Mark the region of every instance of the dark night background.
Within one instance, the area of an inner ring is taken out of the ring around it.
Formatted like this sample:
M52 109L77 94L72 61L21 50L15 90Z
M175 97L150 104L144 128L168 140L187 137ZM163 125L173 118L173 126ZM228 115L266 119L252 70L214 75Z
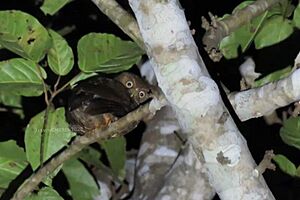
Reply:
M257 51L251 48L244 54L240 58L228 61L223 59L218 63L213 63L204 51L202 47L201 39L204 33L201 27L201 16L207 17L208 10L221 17L224 13L230 13L234 7L243 1L224 1L212 0L208 1L190 0L181 0L182 7L185 9L187 19L191 21L191 28L196 29L195 39L205 63L213 78L219 83L221 81L232 91L238 90L239 86L240 76L238 70L239 65L243 62L245 56L252 56L257 64L257 71L265 75L276 69L280 69L292 64L299 50L300 31L296 31L291 37L277 45ZM45 26L50 27L55 30L59 30L66 26L75 25L76 29L65 37L73 49L75 56L77 42L82 36L90 32L101 32L112 33L124 39L129 39L126 35L105 16L98 9L91 1L85 0L76 0L66 6L56 16L45 16L39 9L34 0L1 0L0 5L0 10L6 10L10 9L21 10L34 16ZM241 123L235 116L235 120L240 130L248 142L249 149L257 163L261 160L264 154L265 150L274 149L275 153L285 154L297 167L300 163L300 151L283 143L279 135L280 125L267 126L263 119L254 119ZM16 139L22 144L23 129L32 117L43 110L45 106L43 97L36 97L34 98L23 98L22 103L25 110L25 119L21 120L18 116L7 112L0 112L0 141L4 141L11 138ZM279 169L276 171L267 171L264 175L265 179L276 199L281 200L295 200L300 199L300 180L291 177L283 173ZM141 134L133 132L127 136L129 148L138 147L139 141ZM64 106L67 92L61 94L55 101L55 106ZM6 51L0 50L0 59L3 60L16 56ZM53 85L57 77L49 71L47 82ZM79 71L74 68L68 77L63 77L62 84L67 81ZM118 1L128 10L130 10L126 0Z

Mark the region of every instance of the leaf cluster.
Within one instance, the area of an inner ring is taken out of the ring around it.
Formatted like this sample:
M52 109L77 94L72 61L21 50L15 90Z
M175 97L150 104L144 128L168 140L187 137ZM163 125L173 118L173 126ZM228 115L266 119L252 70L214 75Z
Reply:
M16 54L15 58L0 61L0 101L1 105L22 109L21 96L31 97L45 95L47 108L32 118L26 127L24 139L25 147L21 147L13 140L0 142L0 188L6 189L11 181L15 179L29 164L34 171L40 167L42 163L50 158L61 149L67 146L75 135L70 129L65 119L65 107L54 108L52 100L66 88L74 86L77 82L100 72L105 73L117 73L129 69L140 60L143 52L134 42L122 40L112 34L100 33L92 33L82 36L77 45L77 56L74 56L74 50L68 44L65 38L56 31L43 26L33 15L17 10L0 11L0 43L1 47ZM69 194L75 199L92 199L99 194L99 186L92 174L85 166L105 167L101 160L103 156L98 149L88 147L77 156L65 163L43 180L44 185L37 194L33 194L25 199L63 199L55 190L52 185L52 179L61 171L66 175L70 189ZM110 168L106 168L112 177L117 177L118 181L123 180L125 176L126 141L123 137L101 143L101 148L108 159ZM69 2L69 0L64 1L56 0L45 0L41 8L44 13L52 15ZM78 57L77 63L80 73L75 76L64 85L60 86L60 80L68 75L75 67L76 57ZM48 85L46 81L49 69L57 76L57 82L53 85ZM41 152L44 156L41 161Z
M239 28L221 41L219 48L226 59L238 58L239 54L245 52L253 42L255 49L261 49L278 43L284 40L290 36L295 30L300 28L300 4L296 7L289 1L282 1L282 4L277 4L267 11L251 20L247 23ZM234 9L233 13L253 3L255 1L245 1L240 4ZM223 16L224 19L229 16L228 14Z

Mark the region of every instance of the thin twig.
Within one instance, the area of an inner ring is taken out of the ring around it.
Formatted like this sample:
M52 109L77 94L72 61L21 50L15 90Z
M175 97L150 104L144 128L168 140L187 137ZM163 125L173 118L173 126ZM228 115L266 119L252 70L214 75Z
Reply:
M8 110L9 109L0 107L0 112L7 112Z
M65 26L65 27L61 29L56 31L58 33L62 36L66 36L67 35L74 31L76 28L76 26L74 25L70 25L72 26Z
M57 88L60 82L61 76L58 76L57 80L54 86L54 92L58 91L57 90Z
M56 96L64 90L69 86L70 86L71 82L78 78L81 74L82 75L83 72L81 72L76 75L70 80L61 87L59 89L55 90L54 91L51 97L51 99L52 101L55 97Z
M48 89L47 85L44 80L43 77L41 69L39 65L36 65L38 73L39 73L40 78L42 81L45 98L45 101L48 107L50 104L50 103L48 95Z
M138 121L140 121L149 114L149 107L151 102L141 106L132 112L121 118L115 122L110 125L107 129L103 130L95 130L94 134L89 134L81 136L77 136L68 148L63 151L55 157L50 159L43 167L39 169L29 178L23 183L13 196L12 200L23 200L28 194L32 192L33 189L37 187L40 182L50 173L54 171L57 167L80 151L85 147L90 144L91 144L100 140L105 140L115 135L120 136L125 134L132 130L133 126L127 126L135 123Z

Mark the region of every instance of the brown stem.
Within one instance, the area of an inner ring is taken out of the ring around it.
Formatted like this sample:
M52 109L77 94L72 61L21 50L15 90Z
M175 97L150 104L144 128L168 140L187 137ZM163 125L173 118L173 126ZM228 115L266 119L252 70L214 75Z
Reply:
M58 91L57 90L57 88L60 82L61 76L58 76L57 80L54 86L54 92Z
M83 73L81 72L75 76L61 87L58 89L55 88L55 89L51 96L51 101L61 92L67 88L70 84L71 82L77 78Z
M266 170L267 169L273 170L273 172L276 168L276 166L271 162L273 157L276 155L274 154L273 150L268 150L264 152L266 153L265 154L263 159L256 168L257 171L261 174L263 174Z

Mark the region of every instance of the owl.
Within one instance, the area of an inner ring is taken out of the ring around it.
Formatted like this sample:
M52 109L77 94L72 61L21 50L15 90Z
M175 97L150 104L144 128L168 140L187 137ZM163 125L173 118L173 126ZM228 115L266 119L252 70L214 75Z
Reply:
M81 135L92 132L95 130L104 129L111 123L130 112L153 97L153 87L137 75L128 72L124 72L113 78L104 77L100 75L91 77L80 82L72 89L70 97L69 96L66 112L66 119L70 126L71 130Z

